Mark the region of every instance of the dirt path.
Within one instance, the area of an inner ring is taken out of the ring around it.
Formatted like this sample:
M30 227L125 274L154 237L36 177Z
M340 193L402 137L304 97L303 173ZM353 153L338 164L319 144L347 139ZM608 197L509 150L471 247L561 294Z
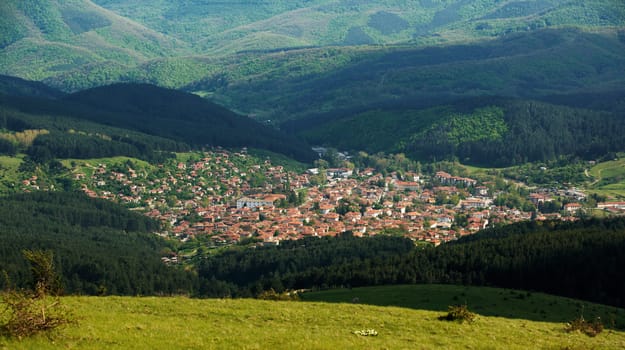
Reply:
M598 178L594 181L589 184L589 187L591 187L598 183L600 180L601 182L601 173L603 169L599 169L598 172ZM591 178L593 178L594 177L590 175L587 168L586 170L585 168L584 172L586 177Z

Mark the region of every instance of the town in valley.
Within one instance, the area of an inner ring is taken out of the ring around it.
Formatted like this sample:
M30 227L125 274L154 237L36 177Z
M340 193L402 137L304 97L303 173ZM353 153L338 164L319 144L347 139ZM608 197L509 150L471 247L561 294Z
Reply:
M618 212L625 206L618 202L593 203L589 209L585 192L573 188L563 189L532 188L500 179L455 176L443 170L432 170L431 175L413 168L406 171L380 171L373 167L359 168L347 160L340 163L345 167L332 168L323 160L316 163L322 167L296 171L249 154L246 149L236 151L216 150L190 153L156 166L130 159L108 162L77 160L64 162L76 185L88 195L121 203L163 223L162 234L183 241L200 237L210 248L244 242L262 246L277 245L284 240L340 235L349 232L355 236L394 235L407 237L415 241L439 245L496 225L529 220L576 220L596 209ZM21 191L44 189L38 178L34 176L21 182ZM504 188L514 188L520 193L513 202Z

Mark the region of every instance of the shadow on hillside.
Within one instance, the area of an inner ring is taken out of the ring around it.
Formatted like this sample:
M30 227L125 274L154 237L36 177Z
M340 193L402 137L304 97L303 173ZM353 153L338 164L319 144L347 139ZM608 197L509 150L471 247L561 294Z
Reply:
M396 286L370 287L347 289L341 289L304 293L301 299L307 302L354 303L381 306L392 306L424 310L446 312L450 305L466 304L470 310L480 315L545 322L565 323L581 316L588 320L600 317L606 328L625 330L625 309L618 308L572 299L537 293L506 289L444 285L402 285Z

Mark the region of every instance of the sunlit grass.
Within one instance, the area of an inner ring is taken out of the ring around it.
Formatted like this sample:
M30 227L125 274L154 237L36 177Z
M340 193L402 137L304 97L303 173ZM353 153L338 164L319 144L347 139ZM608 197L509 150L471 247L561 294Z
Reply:
M590 192L614 198L625 198L625 158L621 158L619 159L600 163L591 168L588 172L595 180L590 187Z
M20 173L19 168L23 160L24 155L19 155L15 157L5 156L0 156L0 191L4 191L13 186L17 185L20 179Z
M245 299L214 299L114 297L66 297L61 300L76 314L78 323L58 331L50 337L42 336L20 341L0 338L0 349L412 349L467 348L471 349L498 348L514 349L543 348L549 349L578 348L614 349L625 347L625 333L608 329L594 338L578 333L567 333L563 322L534 321L522 318L485 316L489 302L499 304L498 308L505 308L503 295L514 298L510 291L493 289L477 289L473 292L460 287L432 286L433 290L423 289L421 293L438 292L440 294L418 294L417 300L429 298L434 306L448 302L445 298L464 290L469 308L473 305L486 305L482 311L477 306L471 310L477 312L478 319L470 325L437 320L444 313L431 307L420 309L407 307L365 305L369 297L380 300L406 298L419 290L393 287L345 290L323 293L309 293L304 298L358 294L361 298L360 303L344 303L300 302L280 302ZM374 329L378 336L360 336L354 331ZM534 294L527 299L543 302L543 296ZM471 299L481 294L483 299L481 303L474 304ZM569 301L551 297L565 308Z

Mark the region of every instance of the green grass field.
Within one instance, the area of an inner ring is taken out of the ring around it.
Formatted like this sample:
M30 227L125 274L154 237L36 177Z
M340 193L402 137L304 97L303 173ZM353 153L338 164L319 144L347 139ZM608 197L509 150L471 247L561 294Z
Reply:
M61 301L74 312L78 322L51 334L23 340L0 338L0 349L416 349L591 349L617 349L625 347L625 332L608 329L594 338L578 333L567 333L563 322L555 321L566 317L548 314L547 320L540 321L532 320L524 310L534 303L536 307L570 316L579 313L580 302L538 294L486 288L470 288L451 286L401 286L367 288L309 293L304 295L305 302L280 302L245 299L213 299L117 297L65 297ZM480 315L473 324L438 321L448 303L465 303ZM590 318L593 312L617 313L621 320L625 311L585 303L585 317ZM357 336L353 331L371 329L378 331L378 337ZM403 307L370 305L375 303L400 305ZM359 303L352 303L352 296L360 297ZM545 303L554 303L549 308ZM332 302L311 301L327 300Z
M20 173L18 169L23 160L23 155L15 157L5 156L0 156L0 192L3 192L15 186L19 183L20 179Z
M565 323L583 314L587 318L600 317L604 320L614 320L614 328L625 329L625 310L587 302L544 294L496 288L441 285L404 285L389 287L385 286L334 290L319 292L311 292L303 295L303 300L336 303L349 303L356 297L360 304L383 306L393 306L420 310L445 311L449 305L466 304L470 310L484 316L501 317L546 322Z
M85 159L65 159L60 161L66 168L71 169L75 172L81 172L85 174L88 179L94 174L94 169L101 164L105 165L109 168L116 165L124 165L129 161L135 165L135 168L146 169L152 169L155 167L145 161L135 158L123 156L117 156L117 157Z
M619 159L600 163L589 169L588 174L593 177L594 181L589 187L589 191L610 197L617 198L625 198L625 158L621 158Z

